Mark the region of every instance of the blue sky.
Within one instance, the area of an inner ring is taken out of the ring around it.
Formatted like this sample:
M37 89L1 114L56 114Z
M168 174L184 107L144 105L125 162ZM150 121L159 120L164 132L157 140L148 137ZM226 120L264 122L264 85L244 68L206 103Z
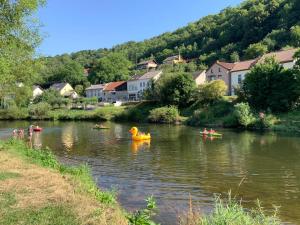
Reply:
M47 6L39 10L38 16L43 26L41 31L45 39L39 49L39 53L46 55L53 55L72 52L89 49L109 48L117 44L132 40L139 41L155 36L168 31L172 31L189 23L197 20L204 16L216 13L228 6L235 6L242 2L242 0L156 0L150 1L142 0L48 0Z

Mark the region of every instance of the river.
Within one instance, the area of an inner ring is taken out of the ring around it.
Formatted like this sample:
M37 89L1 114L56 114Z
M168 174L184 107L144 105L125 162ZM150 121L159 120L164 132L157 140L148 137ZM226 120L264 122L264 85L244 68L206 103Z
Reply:
M300 138L296 136L286 136L282 134L267 133L263 134L251 132L238 132L227 130L220 131L225 135L220 139L204 139L199 133L199 129L185 126L180 126L137 124L127 124L105 123L111 129L105 130L92 130L93 122L38 122L45 130L41 133L34 133L33 142L35 146L49 146L64 163L88 163L92 169L93 176L100 187L106 189L116 189L120 203L128 210L134 210L145 206L144 199L152 194L158 202L159 213L155 220L163 224L176 224L177 217L188 210L189 201L191 197L194 207L205 213L212 209L215 194L222 194L225 198L227 193L230 189L233 195L237 195L243 199L243 205L248 208L254 207L256 199L260 199L264 208L268 210L272 209L273 205L280 206L280 217L285 222L293 224L300 224ZM137 125L142 131L151 132L152 138L151 142L139 143L132 142L128 131L132 125ZM11 134L13 128L29 126L29 122L20 121L16 122L0 122L0 135L3 139Z

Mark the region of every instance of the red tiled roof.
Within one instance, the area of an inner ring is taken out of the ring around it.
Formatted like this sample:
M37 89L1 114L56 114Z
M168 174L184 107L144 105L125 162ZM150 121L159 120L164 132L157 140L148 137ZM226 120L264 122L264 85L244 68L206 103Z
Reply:
M259 59L259 62L263 62L267 57L275 57L275 60L279 62L279 63L283 63L290 62L294 61L294 55L297 51L299 49L290 49L288 50L284 50L276 52L272 52L264 55Z
M234 67L232 68L231 72L239 71L248 70L257 62L257 59L253 59L255 60L250 60L238 62L234 63Z
M104 89L104 91L113 91L118 87L123 84L127 82L125 81L119 81L115 82L111 82L106 85Z
M221 66L225 68L226 69L230 70L234 67L234 63L229 63L218 61L216 63Z

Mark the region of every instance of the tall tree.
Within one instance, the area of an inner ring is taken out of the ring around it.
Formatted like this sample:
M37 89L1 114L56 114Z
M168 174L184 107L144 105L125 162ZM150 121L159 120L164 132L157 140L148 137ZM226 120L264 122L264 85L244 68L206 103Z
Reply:
M20 0L16 1L2 0L0 2L0 77L0 98L13 94L18 94L19 89L16 83L23 83L24 86L29 86L33 83L35 75L37 74L37 68L39 64L39 60L34 60L35 54L35 48L37 47L41 40L38 30L39 27L34 16L38 8L45 3L44 0Z
M111 53L106 56L100 59L92 69L91 76L90 74L90 79L92 83L102 83L121 80L125 80L129 78L130 69L133 65L132 64L123 54L119 53Z

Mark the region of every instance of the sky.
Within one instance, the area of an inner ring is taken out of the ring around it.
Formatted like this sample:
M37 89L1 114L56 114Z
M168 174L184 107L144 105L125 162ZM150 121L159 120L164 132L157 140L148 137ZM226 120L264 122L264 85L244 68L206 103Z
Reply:
M242 0L153 0L149 1L143 0L48 0L48 4L39 10L38 16L42 25L41 32L44 39L38 50L39 53L45 56L53 56L59 54L75 52L81 50L108 48L129 41L141 41L156 36L165 32L171 32L179 28L210 14L216 14L221 10L229 6L236 6L242 2Z

